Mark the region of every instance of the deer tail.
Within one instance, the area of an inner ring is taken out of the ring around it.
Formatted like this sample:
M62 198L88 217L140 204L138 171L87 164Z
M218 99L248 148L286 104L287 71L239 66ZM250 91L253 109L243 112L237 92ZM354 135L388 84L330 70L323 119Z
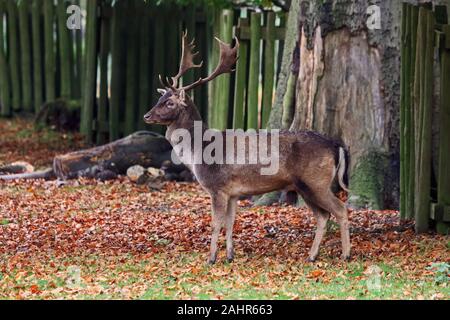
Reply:
M348 189L349 183L349 174L348 174L350 162L350 155L348 151L348 150L343 147L339 147L339 161L337 165L337 174L338 182L340 186L344 191L349 192L350 190Z

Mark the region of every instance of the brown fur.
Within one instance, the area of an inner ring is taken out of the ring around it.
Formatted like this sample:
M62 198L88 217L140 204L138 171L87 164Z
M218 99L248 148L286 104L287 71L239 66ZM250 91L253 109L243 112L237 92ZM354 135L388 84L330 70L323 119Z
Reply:
M226 164L200 164L188 165L204 189L211 195L213 214L212 225L213 229L209 262L215 263L217 256L217 244L219 235L222 228L226 229L227 258L230 262L234 256L232 236L237 200L240 195L256 195L278 190L294 191L301 195L313 212L317 222L317 231L309 256L309 260L314 261L319 253L319 247L326 230L326 224L331 214L335 216L340 226L342 245L342 257L347 260L350 256L350 246L349 225L346 207L342 201L337 198L331 189L333 184L337 180L342 189L346 189L345 183L348 167L348 154L344 146L317 133L308 131L296 132L280 132L279 159L279 170L278 174L271 176L260 175L261 164L230 165ZM165 92L159 102L144 118L147 123L156 123L168 125L166 137L171 143L175 143L171 138L173 131L181 128L193 131L194 121L201 121L201 117L191 99L181 90L172 89ZM209 143L202 143L205 148ZM341 158L344 151L346 158Z

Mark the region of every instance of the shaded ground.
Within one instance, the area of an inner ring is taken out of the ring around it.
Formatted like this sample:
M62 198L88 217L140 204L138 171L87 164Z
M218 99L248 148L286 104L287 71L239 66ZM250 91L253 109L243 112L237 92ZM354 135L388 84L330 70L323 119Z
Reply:
M69 133L65 134L60 134L48 129L43 129L38 132L34 130L32 121L21 119L8 120L0 119L0 165L13 162L18 160L30 162L38 169L51 166L53 157L57 154L66 152L80 148L83 144L80 136Z
M400 223L398 212L351 211L353 257L350 263L341 262L339 233L334 223L330 224L319 262L312 264L304 262L313 239L314 221L309 210L280 206L252 208L248 201L240 201L235 229L236 261L230 265L225 263L223 247L217 265L210 267L206 265L210 231L209 199L196 184L181 184L167 183L162 191L152 191L142 186L136 186L123 179L114 182L100 183L88 180L73 181L59 189L53 181L0 183L0 299L99 298L121 298L162 299L183 298L314 299L321 298L344 299L391 298L448 299L450 295L448 271L450 243L448 237L431 234L418 236L414 234L412 225ZM50 151L44 150L45 143L26 151L29 162L49 163L42 156L77 147L63 139ZM23 160L23 153L15 150L25 147L31 141L11 134L7 147L9 151L7 157L1 149L1 160ZM5 146L4 139L11 125L0 119L1 147Z

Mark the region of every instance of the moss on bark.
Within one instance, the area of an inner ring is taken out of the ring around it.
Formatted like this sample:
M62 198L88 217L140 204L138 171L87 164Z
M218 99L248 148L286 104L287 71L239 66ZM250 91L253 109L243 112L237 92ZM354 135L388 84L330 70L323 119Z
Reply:
M384 208L383 190L386 183L385 179L387 170L389 166L389 156L383 153L376 151L371 151L361 158L351 175L351 179L349 203L352 207L359 208L367 208L377 210Z

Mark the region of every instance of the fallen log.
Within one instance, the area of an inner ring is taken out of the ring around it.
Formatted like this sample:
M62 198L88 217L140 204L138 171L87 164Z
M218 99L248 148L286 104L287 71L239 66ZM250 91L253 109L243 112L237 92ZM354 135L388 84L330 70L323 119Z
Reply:
M117 141L101 146L57 156L54 159L52 168L47 170L33 173L0 176L0 180L33 179L46 179L48 180L56 178L61 180L74 179L82 177L103 180L109 180L125 174L128 168L137 165L147 168L151 167L160 169L163 165L166 172L181 172L186 169L184 166L168 165L171 161L172 147L168 141L161 135L156 133L145 131L140 131Z

